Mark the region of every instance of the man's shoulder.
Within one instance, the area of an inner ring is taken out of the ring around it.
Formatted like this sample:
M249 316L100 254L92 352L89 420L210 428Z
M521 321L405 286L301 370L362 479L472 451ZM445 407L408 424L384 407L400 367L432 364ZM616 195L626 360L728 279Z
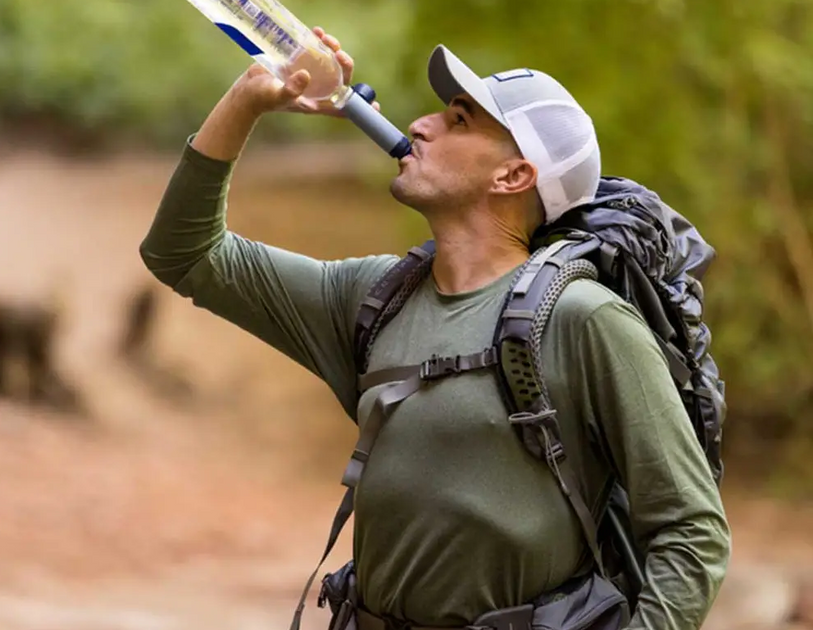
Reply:
M331 275L339 293L345 295L348 300L347 306L354 312L360 307L361 303L375 284L400 260L399 256L391 254L371 254L362 256L344 258L326 262L327 266L332 269Z
M571 321L585 322L608 305L624 308L629 306L619 295L606 286L597 281L586 279L579 279L568 284L557 301L552 313L552 317L565 319Z
M355 256L326 261L326 265L333 268L333 273L345 280L351 281L355 286L366 286L370 287L379 279L395 264L400 260L399 256L392 254L371 254L367 255Z
M574 350L585 344L631 355L646 351L660 353L651 329L638 309L608 287L594 280L581 279L571 282L564 291L554 307L546 331L546 336L556 344Z
M547 333L562 341L579 342L586 330L593 336L608 336L617 339L635 337L648 339L649 327L637 309L612 290L598 281L580 279L572 282L566 287L554 306L547 327Z

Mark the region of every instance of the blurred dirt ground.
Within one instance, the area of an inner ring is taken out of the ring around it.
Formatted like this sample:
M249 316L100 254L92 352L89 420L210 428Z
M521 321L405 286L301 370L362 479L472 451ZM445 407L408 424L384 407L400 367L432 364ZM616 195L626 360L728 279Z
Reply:
M341 489L337 481L353 442L353 427L323 384L274 350L156 285L141 264L137 251L178 156L128 156L78 160L22 150L0 156L0 302L35 303L57 293L64 309L57 350L59 370L80 389L88 413L73 415L5 400L0 408L0 628L11 630L156 630L232 628L238 630L287 628L302 585L319 557ZM359 196L359 185L292 180L305 161L324 176L337 165L365 164L377 154L292 152L276 156L250 152L238 169L232 189L230 227L244 235L325 258L404 250L405 242L398 236L407 214L386 197ZM813 568L813 506L790 506L751 494L732 480L725 498L736 536L731 574L708 623L708 628L787 627ZM128 300L142 287L154 287L158 296L158 323L148 352L155 370L126 363L116 353ZM305 618L306 629L324 628L327 615L314 606L314 589ZM323 571L340 565L350 554L349 528Z

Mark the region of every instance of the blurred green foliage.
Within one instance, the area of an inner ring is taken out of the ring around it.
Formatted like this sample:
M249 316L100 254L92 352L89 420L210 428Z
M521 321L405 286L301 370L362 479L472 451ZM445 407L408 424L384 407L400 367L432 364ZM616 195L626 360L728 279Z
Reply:
M577 96L595 119L606 172L638 179L695 222L720 255L706 281L707 317L714 333L713 351L728 384L732 438L738 442L782 445L787 465L813 470L807 462L813 447L813 175L813 0L576 0L532 3L525 0L344 0L289 0L285 4L309 25L319 24L338 37L356 60L356 79L375 85L386 113L403 129L417 115L439 107L425 80L426 62L434 44L445 43L481 75L524 65L551 72ZM45 4L24 0L2 0L0 23L0 121L42 117L91 132L99 130L175 146L192 131L249 60L185 0L61 0ZM359 137L352 125L310 117L283 116L266 119L257 132L264 139Z
M93 138L109 132L163 146L176 146L178 139L199 124L220 96L251 61L186 0L62 0L46 3L27 0L1 0L0 9L0 120L8 125L21 120L62 124ZM309 25L322 24L352 52L359 51L359 64L365 68L363 80L377 86L389 85L400 51L392 46L408 26L412 10L409 1L394 1L334 3L293 1L286 5ZM290 140L305 136L316 138L347 131L347 126L330 120L297 117L265 123L258 133L267 138ZM358 22L348 17L358 11Z

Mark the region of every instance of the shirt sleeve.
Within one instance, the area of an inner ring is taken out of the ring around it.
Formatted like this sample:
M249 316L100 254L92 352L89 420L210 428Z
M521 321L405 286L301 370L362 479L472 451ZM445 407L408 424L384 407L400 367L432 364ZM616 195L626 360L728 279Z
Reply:
M717 486L679 395L672 381L666 361L646 324L632 307L620 301L609 301L596 308L585 321L577 343L579 396L588 407L586 415L595 419L603 432L622 483L629 495L634 533L645 555L645 582L630 628L653 630L694 630L700 627L717 595L726 571L730 553L730 533Z
M361 301L377 278L399 258L383 255L330 261L320 260L248 239L229 231L226 224L227 196L234 164L205 157L188 143L169 183L150 229L140 247L141 259L156 278L198 306L233 323L277 349L322 379L331 387L347 413L356 418L356 376L352 348L355 317Z

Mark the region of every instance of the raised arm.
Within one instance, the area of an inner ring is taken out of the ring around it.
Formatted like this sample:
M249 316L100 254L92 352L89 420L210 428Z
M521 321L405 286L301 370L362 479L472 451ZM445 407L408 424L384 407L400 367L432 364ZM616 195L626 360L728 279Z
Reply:
M185 150L167 188L150 229L140 247L141 258L156 278L183 296L191 298L196 305L222 317L262 339L328 382L349 414L355 415L355 371L352 359L352 328L355 312L369 285L396 257L381 256L335 261L319 260L247 239L229 231L226 224L227 197L232 171L259 117L265 112L282 110L315 111L321 107L300 98L309 78L303 70L295 74L283 85L259 66L252 66L221 99ZM353 61L344 53L340 55L348 81Z

